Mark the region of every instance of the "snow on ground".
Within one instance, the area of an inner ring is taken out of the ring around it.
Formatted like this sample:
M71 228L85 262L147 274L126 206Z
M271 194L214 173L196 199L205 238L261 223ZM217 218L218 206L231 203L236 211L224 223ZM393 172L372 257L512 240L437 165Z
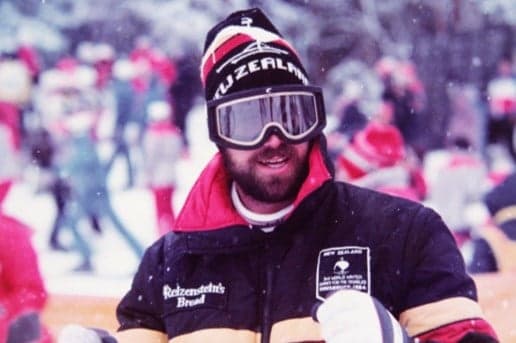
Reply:
M94 252L93 262L95 269L90 273L70 271L79 263L79 255L73 252L57 252L48 248L48 241L56 210L51 195L47 192L38 191L31 179L36 178L37 170L29 168L25 171L26 181L15 184L8 196L4 205L7 213L17 218L34 229L33 243L38 253L40 266L49 293L77 295L110 296L121 297L128 289L139 262L115 230L111 228L108 220L103 220L103 232L97 235L85 221L79 227L88 239ZM124 189L125 178L123 162L117 160L108 180L111 191L111 202L118 216L137 239L147 247L158 238L157 233L153 200L152 195L140 180L134 188ZM178 183L173 202L174 208L177 214L191 186L206 163L215 151L215 147L207 138L206 119L202 110L191 112L188 124L195 130L188 133L190 148L188 153L178 162ZM62 229L63 242L70 241L69 231Z

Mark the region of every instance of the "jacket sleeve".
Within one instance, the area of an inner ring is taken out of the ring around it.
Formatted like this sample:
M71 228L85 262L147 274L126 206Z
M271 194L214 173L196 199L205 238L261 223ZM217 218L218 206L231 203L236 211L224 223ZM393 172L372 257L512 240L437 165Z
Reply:
M163 294L162 296L164 258L163 253L163 237L150 247L146 251L135 275L130 289L122 299L117 308L116 313L120 326L118 331L122 331L130 329L147 329L164 332L166 331L162 320L163 308Z
M466 343L466 342L489 343L494 343L498 342L496 334L489 324L484 319L467 319L440 327L418 335L419 342L444 342L442 343L453 342Z
M427 208L421 208L413 221L405 250L405 257L407 273L405 310L400 315L400 322L412 337L419 337L421 342L457 342L469 333L476 333L496 338L496 334L490 325L484 318L481 308L477 301L477 291L473 279L466 273L464 261L450 231L439 216L434 211Z

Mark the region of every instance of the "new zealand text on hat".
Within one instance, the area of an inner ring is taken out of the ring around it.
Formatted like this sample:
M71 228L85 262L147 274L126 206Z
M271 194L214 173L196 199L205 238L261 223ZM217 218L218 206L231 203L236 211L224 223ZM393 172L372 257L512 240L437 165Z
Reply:
M260 9L256 8L233 13L224 20L211 29L207 36L201 66L201 77L205 90L205 96L207 100L216 99L228 94L243 90L279 85L308 84L307 74L295 50L282 36Z

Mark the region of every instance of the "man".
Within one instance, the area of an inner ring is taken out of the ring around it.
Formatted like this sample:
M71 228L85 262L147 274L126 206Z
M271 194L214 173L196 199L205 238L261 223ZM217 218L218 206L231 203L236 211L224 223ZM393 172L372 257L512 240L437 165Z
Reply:
M117 311L120 327L117 337L119 342L297 342L301 341L400 342L416 337L422 342L496 341L494 331L484 319L476 299L476 287L465 271L463 261L449 231L436 213L413 202L334 181L326 156L322 131L326 122L321 89L309 85L305 70L295 52L259 9L252 9L231 14L208 33L201 70L208 106L208 121L211 138L221 150L207 166L193 187L175 224L174 233L167 234L147 250L130 290L119 305Z
M494 272L511 273L516 271L516 194L514 190L516 186L516 172L512 172L500 183L495 186L485 194L483 200L486 207L486 211L490 216L483 227L479 231L479 235L473 239L473 251L472 258L468 267L469 273L487 273Z

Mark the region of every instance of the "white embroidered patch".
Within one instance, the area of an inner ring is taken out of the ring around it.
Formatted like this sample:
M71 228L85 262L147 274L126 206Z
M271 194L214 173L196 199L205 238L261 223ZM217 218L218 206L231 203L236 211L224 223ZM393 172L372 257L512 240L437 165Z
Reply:
M343 247L334 247L321 250L319 253L317 265L316 292L316 298L322 300L326 299L331 293L341 289L352 289L364 292L370 294L370 247L348 246Z

